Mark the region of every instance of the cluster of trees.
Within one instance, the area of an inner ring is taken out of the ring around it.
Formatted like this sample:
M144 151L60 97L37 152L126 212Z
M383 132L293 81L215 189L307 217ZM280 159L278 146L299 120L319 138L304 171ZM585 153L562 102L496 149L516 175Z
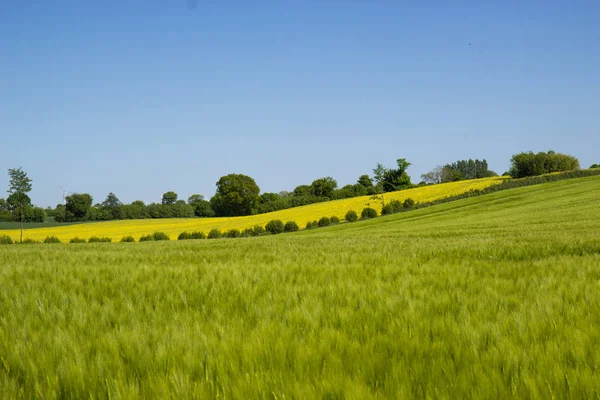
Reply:
M578 159L572 156L554 152L553 151L535 153L531 152L525 152L514 155L511 159L511 167L508 173L513 178L520 178L541 175L556 172L575 170L579 169L580 165Z
M485 159L481 160L477 159L470 159L468 160L459 160L455 162L440 166L425 174L421 175L422 182L429 184L433 184L459 181L463 180L476 179L497 176L495 172L489 169L487 161Z
M10 182L8 192L9 196L5 199L0 197L0 221L9 222L7 221L28 222L44 222L46 216L45 212L42 208L33 206L30 197L26 194L30 192L32 187L31 180L21 168L16 169L9 169L8 172L10 178Z

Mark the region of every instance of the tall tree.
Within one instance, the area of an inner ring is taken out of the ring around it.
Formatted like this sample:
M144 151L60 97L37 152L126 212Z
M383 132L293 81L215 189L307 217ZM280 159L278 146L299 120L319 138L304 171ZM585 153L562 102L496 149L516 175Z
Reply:
M167 192L162 195L162 204L168 205L172 205L176 203L178 196L175 192L171 191Z
M10 177L9 188L8 193L11 194L19 205L20 211L20 242L22 242L23 234L23 208L26 202L29 198L26 193L30 192L32 188L31 181L21 167L16 169L9 169L8 173Z
M212 197L210 201L212 208L218 216L236 216L249 215L254 212L260 201L260 190L254 179L248 176L240 174L230 174L220 178L216 184L217 188L216 194Z
M337 181L331 177L323 177L316 180L312 182L311 186L313 194L318 197L323 197L332 198L334 190L337 188Z
M381 164L377 162L376 168L373 169L373 175L374 179L381 191L382 201L383 205L385 205L384 198L384 187L383 183L388 170Z
M110 192L104 201L101 205L104 209L108 211L112 219L120 219L120 210L122 203L117 197L114 193Z

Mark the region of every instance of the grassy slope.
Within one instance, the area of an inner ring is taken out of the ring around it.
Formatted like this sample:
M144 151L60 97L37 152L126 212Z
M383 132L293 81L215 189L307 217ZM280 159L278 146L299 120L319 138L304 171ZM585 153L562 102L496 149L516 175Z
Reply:
M0 386L7 397L91 397L194 397L285 398L345 397L431 398L594 397L599 393L600 337L600 176L510 190L369 221L275 237L163 243L7 246L0 248Z
M216 228L223 231L231 229L244 229L258 224L263 226L272 219L280 219L284 221L295 221L302 229L308 222L322 217L336 215L342 220L348 210L355 210L360 214L362 209L369 206L381 211L381 200L372 200L370 196L361 196L354 198L320 203L264 214L244 217L222 218L153 219L114 221L39 229L31 229L24 233L24 237L42 241L45 237L55 235L65 242L76 236L86 238L93 236L104 236L111 237L116 241L127 235L131 235L137 238L155 231L163 231L170 235L172 239L176 239L179 233L186 230L190 231L199 230L208 233L211 229ZM393 199L403 200L410 197L419 202L425 202L463 193L472 189L479 189L502 182L505 178L499 177L448 183L439 185L435 185L385 194L386 201ZM19 236L19 230L1 232L11 236L16 240Z

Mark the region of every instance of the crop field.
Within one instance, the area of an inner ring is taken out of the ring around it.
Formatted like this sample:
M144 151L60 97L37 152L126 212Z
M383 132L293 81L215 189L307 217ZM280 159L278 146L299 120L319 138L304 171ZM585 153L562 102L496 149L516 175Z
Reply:
M317 220L324 216L330 217L334 215L343 220L347 211L354 210L360 215L361 210L366 207L371 207L380 212L382 207L381 199L375 200L368 196L362 196L353 198L320 203L258 215L241 217L219 218L155 219L113 221L34 229L29 229L23 234L24 239L30 239L42 241L48 236L55 236L65 242L75 237L88 238L94 236L110 237L115 241L130 235L136 238L158 231L167 233L172 239L176 239L179 233L186 231L202 231L206 233L215 228L224 231L231 229L243 229L259 225L264 226L269 220L278 219L284 221L294 221L302 228L310 221ZM473 189L481 189L501 182L506 178L500 177L463 181L429 186L385 194L385 201L396 199L402 201L409 197L418 202L427 202L463 193ZM19 231L15 229L1 232L10 236L16 241L19 237Z
M290 234L241 239L72 245L0 245L0 390L3 398L111 398L272 398L444 398L598 398L600 387L600 176L513 189L370 220Z

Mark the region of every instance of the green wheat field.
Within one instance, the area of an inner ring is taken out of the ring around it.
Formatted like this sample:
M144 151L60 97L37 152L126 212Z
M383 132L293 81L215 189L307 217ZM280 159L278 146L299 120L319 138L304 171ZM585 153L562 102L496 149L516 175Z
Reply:
M435 399L600 398L600 176L513 189L366 221L298 233L254 238L194 241L68 245L0 245L0 397L32 399L116 399L179 398L309 399L430 398Z

